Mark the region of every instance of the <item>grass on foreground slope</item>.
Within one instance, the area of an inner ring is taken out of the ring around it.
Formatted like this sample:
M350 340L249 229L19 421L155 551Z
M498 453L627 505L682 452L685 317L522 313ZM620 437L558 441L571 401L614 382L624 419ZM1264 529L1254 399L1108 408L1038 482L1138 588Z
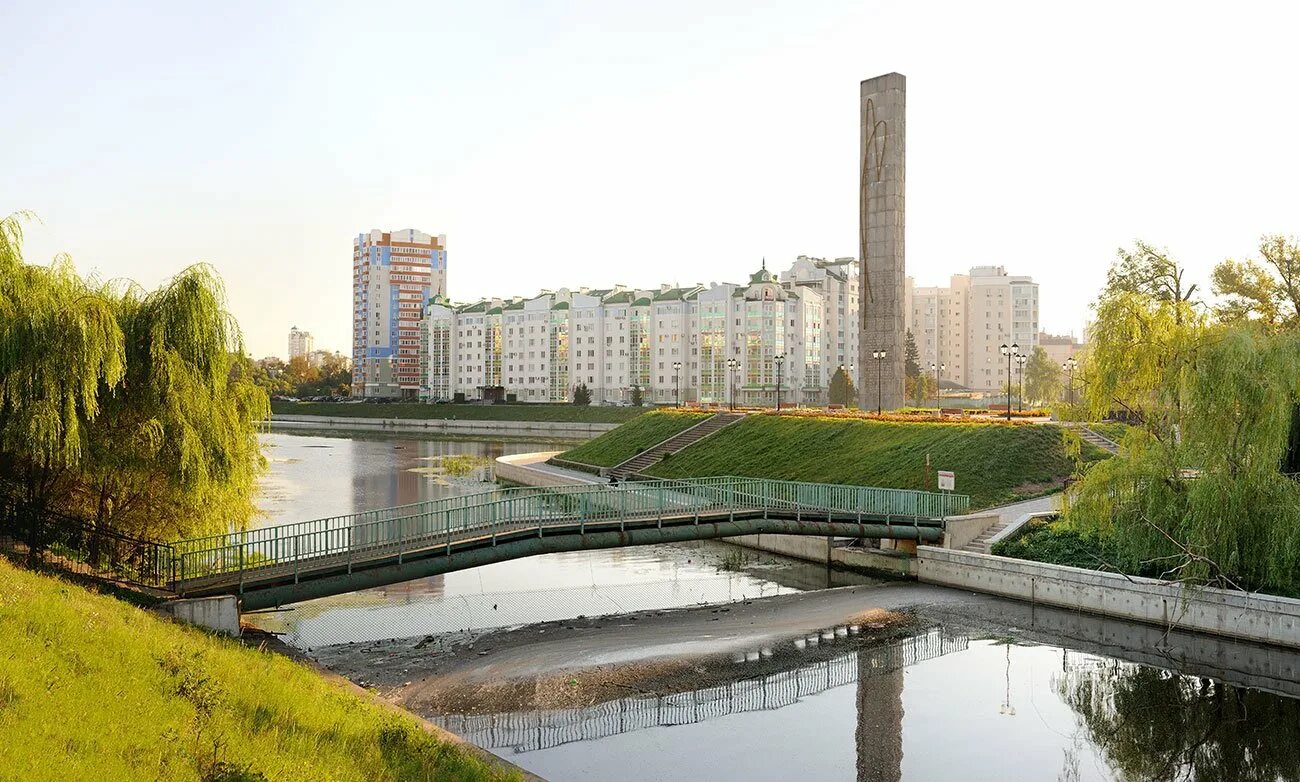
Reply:
M166 621L143 610L60 580L31 573L0 559L0 778L20 780L202 780L206 782L250 782L254 780L482 780L518 778L489 767L458 745L439 740L408 719L367 701L288 659Z
M586 423L622 423L643 414L647 408L590 406L566 404L504 404L500 405L408 403L366 404L315 402L292 402L272 401L272 415L307 415L333 417L408 419L451 419L471 421L508 421Z
M600 467L610 467L621 463L641 452L710 417L710 412L665 410L649 413L601 435L561 455L562 459Z
M808 416L752 415L650 468L647 472L657 477L676 478L729 475L913 489L925 489L925 458L931 456L931 488L935 469L956 472L956 492L970 495L972 508L984 508L1039 496L1060 488L1072 470L1059 427L1047 425L1011 425L992 423L887 422Z

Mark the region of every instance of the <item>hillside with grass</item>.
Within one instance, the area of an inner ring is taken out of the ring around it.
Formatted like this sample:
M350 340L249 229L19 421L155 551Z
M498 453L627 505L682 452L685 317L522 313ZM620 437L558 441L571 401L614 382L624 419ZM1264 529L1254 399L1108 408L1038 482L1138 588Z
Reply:
M446 419L473 421L512 421L578 423L623 423L645 413L647 408L625 407L587 406L568 404L501 404L493 405L463 404L389 403L297 402L271 401L272 418L280 415L431 420Z
M899 422L830 416L752 415L649 468L648 474L665 478L677 478L728 475L916 489L932 488L936 469L956 472L956 492L971 495L972 508L990 507L1039 496L1059 490L1073 469L1059 427L1048 425L957 422ZM926 485L926 454L931 458L930 484ZM601 436L613 439L625 426ZM1088 457L1097 458L1096 450L1088 446Z
M561 459L598 467L612 467L710 417L713 413L696 411L663 410L648 413L599 436L561 455Z
M210 782L353 780L515 780L519 776L488 765L463 747L425 732L417 722L366 700L289 659L167 621L144 610L57 579L21 570L0 558L0 778L19 780L200 780Z

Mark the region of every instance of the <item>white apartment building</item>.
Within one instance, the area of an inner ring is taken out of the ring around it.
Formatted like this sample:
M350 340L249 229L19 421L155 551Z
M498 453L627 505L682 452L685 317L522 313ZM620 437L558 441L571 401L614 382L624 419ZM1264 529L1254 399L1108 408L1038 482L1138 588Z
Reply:
M1018 345L1021 354L1029 355L1038 343L1038 285L1028 276L1010 276L1002 266L979 266L971 268L969 274L952 275L949 287L915 287L912 277L907 279L905 308L906 324L917 345L921 367L926 372L934 364L942 365L941 379L975 390L997 392L1006 380L1006 357L1001 354L1001 345Z
M764 267L750 277L748 284L662 285L657 289L558 289L528 299L488 300L457 306L437 296L425 307L423 366L427 380L421 395L436 400L462 397L468 400L511 398L527 402L569 402L578 383L587 385L596 403L629 401L638 386L646 402L726 404L733 396L737 404L775 404L779 376L783 403L821 404L833 370L856 350L856 337L829 343L824 337L828 296L834 298L835 323L856 324L856 277L832 263L819 270L811 259L801 258L781 281Z
M310 332L299 329L294 325L289 332L288 341L288 356L290 360L299 356L308 356L314 351L314 338Z

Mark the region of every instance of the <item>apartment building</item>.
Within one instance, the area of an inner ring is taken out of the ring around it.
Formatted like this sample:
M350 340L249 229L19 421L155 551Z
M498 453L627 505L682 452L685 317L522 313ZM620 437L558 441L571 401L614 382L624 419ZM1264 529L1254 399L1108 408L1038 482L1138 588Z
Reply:
M357 236L353 242L353 364L352 395L372 397L417 397L424 385L426 376L422 368L421 348L425 337L422 333L422 318L426 306L433 296L446 296L447 251L445 235L431 235L415 229L395 231L372 230Z
M314 338L310 332L298 329L295 325L290 330L288 338L288 358L291 360L296 357L301 356L308 356L314 351Z
M856 297L845 282L853 272L818 273L812 259L801 259L783 281L763 266L746 284L718 283L638 289L625 287L546 290L533 298L493 299L457 306L437 296L424 308L425 382L421 393L425 398L481 400L512 397L524 402L559 402L571 400L574 386L586 384L595 402L629 402L637 388L646 402L677 402L774 404L779 377L783 403L822 403L833 370L853 349L848 338L829 347L825 338L826 301L843 293L843 301L833 301L838 323L856 324Z
M952 275L949 287L916 287L912 278L907 279L905 298L906 323L916 343L922 368L928 371L933 364L944 365L940 378L977 391L998 391L1006 380L1006 359L1001 352L1001 345L1018 345L1021 353L1028 355L1038 343L1038 286L1029 276L1011 276L1000 266L979 266L971 268L968 274Z

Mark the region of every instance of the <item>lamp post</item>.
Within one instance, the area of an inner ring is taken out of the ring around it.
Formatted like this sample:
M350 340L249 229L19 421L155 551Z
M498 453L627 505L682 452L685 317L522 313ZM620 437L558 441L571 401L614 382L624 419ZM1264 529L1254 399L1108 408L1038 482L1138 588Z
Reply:
M933 361L930 366L931 370L935 372L935 377L936 387L935 391L936 395L936 406L938 415L942 416L941 397L941 372L946 370L946 364L942 363L935 364Z
M1003 344L1000 347L1000 352L1007 357L1007 407L1006 418L1009 423L1011 420L1011 397L1012 393L1011 378L1011 366L1013 355L1017 354L1019 349L1018 344L1014 343L1010 346Z
M1023 414L1024 408L1024 367L1028 357L1023 354L1019 354L1015 357L1018 369L1019 389L1019 409Z
M675 375L675 401L677 407L681 407L680 384L681 376L681 372L683 365L680 361L672 362Z
M1077 361L1071 356L1062 365L1062 369L1066 371L1068 376L1068 397L1070 406L1074 404L1073 387L1073 376L1074 370L1077 365Z
M729 409L734 412L735 406L735 402L734 398L735 392L735 370L739 366L739 362L734 358L729 358L727 361L729 390Z
M883 361L887 356L887 351L882 349L871 352L873 359L877 361L878 388L877 409L878 415L882 414L883 383Z
M775 356L773 360L776 368L776 411L779 413L781 409L781 398L782 370L785 359L783 353Z

